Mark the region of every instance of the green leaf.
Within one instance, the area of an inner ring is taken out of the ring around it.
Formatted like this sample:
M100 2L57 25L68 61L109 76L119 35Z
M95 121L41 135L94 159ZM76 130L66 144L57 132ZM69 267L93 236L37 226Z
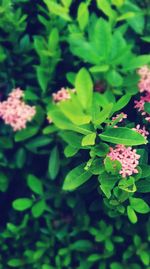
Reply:
M19 148L16 153L15 159L17 168L21 169L21 167L22 169L24 165L26 160L26 150L23 148Z
M65 117L65 115L63 115L61 111L60 111L56 108L57 109L50 110L48 114L51 119L52 117L52 120L56 126L60 129L66 130L70 130L83 134L87 135L88 134L92 132L87 127L86 125L86 128L83 124L83 126L78 126L74 124Z
M149 205L142 199L140 198L135 198L131 197L130 200L130 204L133 209L137 212L143 214L149 213L150 211Z
M131 98L131 95L127 94L123 95L114 105L112 111L113 113L120 110L126 106L129 102Z
M144 105L144 111L150 114L150 102L146 102Z
M43 129L43 134L46 135L51 134L57 132L58 128L56 126L52 125L48 126Z
M36 134L37 134L37 133L39 129L38 127L27 127L27 128L20 131L15 134L15 142L20 142L25 140L28 139Z
M109 70L109 65L100 65L98 66L94 66L89 69L91 73L100 73L103 72L101 73L106 72Z
M6 137L2 136L0 136L0 148L3 149L9 149L13 148L13 143L11 139L11 138Z
M67 158L70 157L74 156L78 151L80 149L70 146L72 145L69 145L65 147L64 153Z
M71 52L74 53L72 54L77 56L85 62L87 62L95 65L99 65L102 58L102 57L97 50L93 50L93 45L90 43L89 43L82 38L81 40L80 37L76 36L78 37L68 39L70 42Z
M114 17L115 13L115 11L111 8L111 4L110 6L109 0L97 0L97 2L98 8L102 10L104 14L111 18Z
M84 113L83 112L79 103L78 97L77 99L75 95L72 99L61 102L60 101L59 107L60 109L68 119L72 122L77 125L81 125L89 123L91 119L91 116ZM76 112L76 113L73 112L77 111Z
M51 179L54 180L57 176L59 171L60 165L59 152L57 147L55 146L52 150L50 154L48 168L48 173Z
M98 179L100 182L100 187L101 189L108 199L111 197L111 191L114 187L118 180L119 179L115 176L110 175L105 172L106 173L101 174Z
M85 68L81 68L76 77L75 83L75 87L77 92L77 95L84 109L86 110L90 107L91 107L92 102L93 90L93 84L90 76L88 72Z
M88 251L93 248L93 243L91 241L87 240L77 240L77 241L71 244L70 246L71 250L79 251L83 251L84 252Z
M46 92L50 78L49 77L47 69L42 67L43 66L38 66L36 67L37 77L38 81L41 88L43 92Z
M136 190L135 180L134 178L130 176L128 179L124 179L124 178L121 180L120 181L118 187L123 190L130 193L131 191L131 193L136 191L137 189Z
M117 18L117 21L128 20L130 18L132 18L136 16L136 13L132 12L127 12Z
M139 180L136 184L137 188L137 192L145 193L149 193L150 191L150 180L149 180L143 179L145 180Z
M56 269L54 267L46 264L44 264L43 266L42 264L42 269Z
M84 137L83 136L82 142L82 146L94 145L95 144L96 134L97 133L93 133L89 134Z
M127 214L130 221L134 224L137 222L137 217L135 212L132 208L131 206L127 206Z
M115 70L112 70L108 72L106 76L106 78L108 82L111 86L113 86L117 87L122 86L123 82L123 79L121 75Z
M125 127L120 127L116 128L109 128L101 134L99 135L102 140L108 142L115 143L113 144L131 145L131 146L145 144L147 143L147 141L142 135L135 131Z
M84 169L85 165L85 163L84 163L80 165L70 171L66 177L63 185L63 190L66 190L71 191L75 189L87 181L92 176L91 172L87 171Z
M7 190L8 186L8 177L2 172L0 172L0 190L1 192L5 192Z
M68 14L68 8L61 6L61 5L50 0L44 0L44 1L48 8L50 12L51 13L52 13L61 17L65 20L70 21L71 21L71 19L69 15Z
M93 50L94 48L99 52L99 56L101 56L101 60L104 60L107 65L109 54L111 50L112 37L110 25L107 21L101 18L99 19L98 19L96 24L93 39Z
M95 262L101 259L101 255L99 254L98 254L94 253L96 254L91 254L88 258L87 260L90 262Z
M109 116L112 110L113 106L113 104L108 102L106 98L102 95L98 94L94 94L93 98L92 111L92 122L97 126L104 122ZM100 107L104 108L100 111Z
M89 20L89 13L88 8L86 3L80 3L79 8L78 6L77 20L79 24L81 30L83 31L87 25Z
M144 250L140 251L139 255L141 260L145 266L148 266L150 263L150 257L149 253Z
M53 141L51 137L41 136L39 136L35 138L30 140L30 141L25 144L25 147L30 150L31 148L31 150L36 148L43 147L48 145Z
M74 132L68 131L61 131L59 134L60 137L67 143L71 146L75 148L81 148L81 144L82 138L83 136Z
M146 178L150 176L150 165L147 165L144 164L140 165L141 170L142 168L142 173L141 178Z
M121 264L117 262L112 262L114 263L111 263L110 269L123 269L122 265Z
M65 7L66 6L68 9L72 3L72 0L61 0L61 1ZM43 269L43 268L42 267L42 269Z
M150 36L145 36L140 38L146 42L150 43Z
M51 53L54 54L56 50L59 43L59 33L57 28L53 28L51 32L50 33L49 37L48 38L48 48Z
M19 259L17 259L13 258L15 259L10 259L7 264L11 267L16 268L17 267L22 268L19 266L23 266L24 264L23 260Z
M121 7L125 2L125 0L111 0L111 3L117 7Z
M91 156L94 156L103 157L107 155L109 151L109 146L107 144L103 143L97 143L99 144L92 148L92 149L90 153Z
M120 169L121 171L121 167L122 167L120 162L116 160L111 160L110 157L106 157L104 161L104 167L105 165L106 172L113 174L111 175L115 175L119 174Z
M19 198L15 200L12 205L15 210L19 211L23 211L30 208L32 206L33 202L31 199L27 198Z
M33 217L37 218L41 216L45 210L46 209L46 205L44 200L41 200L39 201L35 204L33 205L31 210Z
M43 195L43 185L40 179L39 179L33 175L29 174L31 175L28 175L27 180L28 187L34 192L37 194L42 195Z
M132 58L127 60L129 61L126 61L126 62L123 66L124 71L127 71L134 70L146 64L150 63L150 55L140 55L142 56L130 57Z

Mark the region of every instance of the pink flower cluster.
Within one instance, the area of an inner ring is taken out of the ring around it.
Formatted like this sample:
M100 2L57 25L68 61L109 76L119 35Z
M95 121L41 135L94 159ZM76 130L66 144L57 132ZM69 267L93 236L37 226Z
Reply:
M140 155L137 154L135 149L133 149L130 147L126 147L123 145L116 145L115 148L110 147L110 151L107 156L108 156L112 159L110 160L117 160L121 163L122 167L120 171L119 172L122 176L124 178L133 174L139 173L138 172L137 168L136 168L139 163L139 161Z
M120 122L122 122L124 118L125 120L127 118L127 114L126 114L122 112L119 114L118 114L114 117L112 117L113 122L114 121L118 119L120 117L119 123Z
M139 87L139 89L141 93L144 92L149 92L150 94L150 69L149 67L145 65L146 66L141 67L137 72L140 76L140 80L138 85Z
M141 128L139 124L134 128L131 128L136 131L142 135L146 138L148 138L146 137L150 134L149 133L146 129L144 125L142 128Z
M150 102L150 91L148 94L148 92L143 96L141 96L139 101L135 100L134 102L135 104L134 108L135 108L140 112L142 116L144 116L147 121L150 122L150 114L144 111L144 105L146 102Z
M5 124L10 124L14 131L17 131L26 128L26 125L28 121L31 121L36 112L35 107L32 107L26 104L25 103L22 99L24 95L23 91L19 88L16 88L10 93L8 98L6 101L0 102L0 117L4 120Z
M67 100L71 98L70 91L64 88L62 88L57 92L52 94L53 100L53 101L57 103L58 102L65 100ZM74 93L75 91L75 89L70 90Z

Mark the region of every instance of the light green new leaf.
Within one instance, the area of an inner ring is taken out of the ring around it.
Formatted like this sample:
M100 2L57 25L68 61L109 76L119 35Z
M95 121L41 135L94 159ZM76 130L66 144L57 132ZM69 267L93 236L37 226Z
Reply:
M112 110L113 106L113 104L111 103L107 105L106 104L105 108L101 109L103 110L99 112L96 116L94 122L94 124L99 125L103 123L104 121L105 123L105 121L109 116Z
M71 191L75 189L84 183L88 180L89 180L92 175L92 173L91 172L84 169L85 165L85 163L84 163L80 165L75 168L69 172L65 179L63 186L63 190Z
M57 109L53 109L48 112L48 116L52 119L53 123L60 129L65 130L70 130L83 134L87 135L87 134L91 133L91 131L86 125L86 128L83 124L83 126L78 126L74 124L66 117L65 117L60 110L56 108Z
M81 125L89 123L91 119L91 116L84 114L81 108L81 104L79 107L79 104L76 102L80 102L79 101L76 97L74 101L72 97L72 99L61 102L60 101L59 107L60 109L68 119L72 122L77 125Z
M135 131L131 129L124 127L120 127L116 128L109 128L101 134L99 135L102 140L108 142L116 144L129 145L133 146L135 145L139 145L146 144L147 142L147 141L142 135Z
M75 87L77 92L77 95L84 109L86 110L91 107L93 94L93 83L88 71L84 68L81 68L76 77L75 83Z
M50 0L44 0L44 1L48 8L50 12L51 13L52 13L61 17L65 20L70 21L71 21L71 19L68 13L69 12L68 8L64 7L57 3Z
M62 4L68 8L69 8L72 3L72 0L61 0Z
M81 30L84 30L88 23L89 19L89 14L88 7L86 3L83 3L81 2L78 8L77 19L78 22Z
M89 134L84 137L83 136L82 142L82 146L94 145L95 144L96 134L97 133L93 133Z
M15 200L12 205L15 210L19 211L23 211L30 208L32 206L33 202L31 199L27 198L19 198Z
M128 20L130 18L132 18L136 16L136 13L132 12L129 12L125 13L117 18L117 21Z
M115 16L116 12L112 9L110 4L109 1L110 0L97 0L97 4L99 9L102 10L103 13L109 17L112 18Z
M43 186L41 180L36 177L35 176L30 174L29 176L28 174L27 182L28 186L31 190L37 194L42 195L43 195Z

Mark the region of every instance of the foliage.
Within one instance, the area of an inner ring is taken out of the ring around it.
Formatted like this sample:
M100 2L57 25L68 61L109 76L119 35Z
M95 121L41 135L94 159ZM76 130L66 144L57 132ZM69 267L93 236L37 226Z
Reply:
M21 87L25 92L24 101L36 107L36 115L26 128L15 132L1 120L0 149L0 206L1 210L0 261L0 269L8 268L59 269L94 269L122 269L127 267L131 269L150 269L150 246L149 248L150 232L149 208L150 202L149 196L150 188L149 139L133 129L137 124L144 125L149 132L149 124L134 108L134 101L138 99L140 94L138 89L139 77L137 69L150 63L149 48L150 36L149 1L107 0L87 0L83 1L65 0L37 0L34 4L28 0L0 0L0 7L0 102L4 101L13 88ZM140 156L138 167L138 173L123 178L121 174L122 164L117 160L113 160L108 156L110 149L119 144L132 147ZM57 93L62 87L66 88L68 99L58 102L54 102L53 93ZM149 114L149 101L144 104L144 111ZM128 118L123 120L122 112L128 114Z

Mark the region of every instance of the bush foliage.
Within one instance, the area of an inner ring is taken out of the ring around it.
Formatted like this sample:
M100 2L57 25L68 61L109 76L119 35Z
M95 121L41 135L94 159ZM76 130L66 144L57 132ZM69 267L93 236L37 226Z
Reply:
M135 0L86 0L82 1L68 0L37 0L33 2L29 0L0 0L0 7L0 114L1 120L0 149L0 192L1 223L0 248L0 269L15 268L28 269L95 269L150 269L150 220L149 216L150 192L149 140L150 88L150 70L147 84L143 86L141 70L148 67L150 63L149 47L150 41L150 4L148 0L141 1ZM23 100L18 102L34 107L36 111L35 115L25 128L15 131L8 123L15 119L10 116L12 112L11 103L7 115L6 107L2 113L2 104L6 105L12 91L18 87L23 89ZM120 151L116 154L118 145L122 145ZM113 159L111 153L118 157ZM142 102L143 107L137 107ZM123 154L123 160L119 157Z

